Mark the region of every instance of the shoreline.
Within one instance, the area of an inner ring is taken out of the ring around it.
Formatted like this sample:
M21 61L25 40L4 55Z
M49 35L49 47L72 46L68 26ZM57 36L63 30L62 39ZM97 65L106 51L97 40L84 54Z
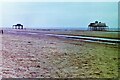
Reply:
M92 37L104 38L115 39L120 39L119 32L115 32L103 31L86 31L82 30L78 31L74 30L63 31L59 30L41 30L43 29L39 30L22 30L12 29L8 29L3 31L13 31L22 32L26 32L39 33L39 32L42 33L55 34L61 35L65 35L78 36Z

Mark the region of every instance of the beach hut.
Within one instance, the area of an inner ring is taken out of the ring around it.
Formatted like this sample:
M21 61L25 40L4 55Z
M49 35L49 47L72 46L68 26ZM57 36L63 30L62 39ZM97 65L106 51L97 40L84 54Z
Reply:
M88 30L95 31L104 31L108 30L108 26L106 26L106 23L102 23L102 22L95 21L95 23L90 23L88 26Z
M12 28L15 29L23 29L23 25L21 24L15 24L17 25L13 25Z

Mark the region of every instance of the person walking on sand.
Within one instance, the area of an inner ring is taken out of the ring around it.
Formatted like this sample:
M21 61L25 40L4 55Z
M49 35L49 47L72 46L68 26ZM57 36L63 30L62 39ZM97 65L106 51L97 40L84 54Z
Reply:
M3 35L3 30L1 30L1 31Z

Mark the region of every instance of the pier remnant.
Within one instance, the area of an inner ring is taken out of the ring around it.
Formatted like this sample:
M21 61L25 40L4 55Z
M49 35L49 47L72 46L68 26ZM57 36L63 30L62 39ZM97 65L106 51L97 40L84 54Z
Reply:
M23 29L23 25L21 24L15 24L17 25L13 25L12 28L15 29Z
M107 31L108 30L108 26L106 26L106 23L102 23L102 22L95 21L95 23L90 23L88 26L88 30L93 31Z

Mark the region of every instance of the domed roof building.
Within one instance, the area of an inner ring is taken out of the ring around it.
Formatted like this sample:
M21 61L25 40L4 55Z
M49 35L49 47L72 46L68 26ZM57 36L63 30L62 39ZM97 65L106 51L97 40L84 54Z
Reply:
M95 31L104 31L108 30L108 26L106 26L106 23L102 23L97 21L94 22L96 23L90 23L88 26L88 30Z

